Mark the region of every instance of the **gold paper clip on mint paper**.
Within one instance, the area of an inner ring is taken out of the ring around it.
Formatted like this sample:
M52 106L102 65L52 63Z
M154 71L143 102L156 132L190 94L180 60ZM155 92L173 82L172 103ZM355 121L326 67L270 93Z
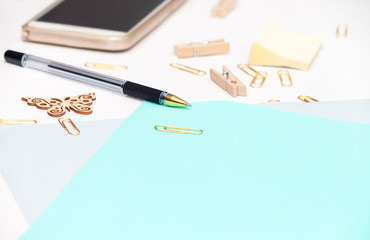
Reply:
M73 122L71 119L67 118L59 118L58 120L59 122L62 126L68 133L68 134L73 135L78 135L80 134L80 130L77 127ZM70 123L70 125L76 130L73 132L69 131L69 130L65 123Z
M188 128L178 127L162 125L156 125L154 128L159 131L166 132L177 133L182 134L186 134L199 135L203 133L203 130L197 129Z
M28 124L37 124L37 121L35 120L16 119L0 119L0 125L11 125Z
M177 63L171 63L170 66L186 72L200 76L202 76L206 75L206 72L201 70L197 69L187 66Z
M92 68L104 69L113 70L117 70L124 71L128 69L128 67L124 65L113 65L101 63L91 62L87 62L86 64L85 62L85 67Z

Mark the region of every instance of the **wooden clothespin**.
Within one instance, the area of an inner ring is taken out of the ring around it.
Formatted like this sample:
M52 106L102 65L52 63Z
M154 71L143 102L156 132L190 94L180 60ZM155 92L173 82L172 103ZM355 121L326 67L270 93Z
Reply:
M212 81L213 81L232 96L234 97L241 96L246 96L246 88L245 84L244 84L224 66L223 67L223 72L222 74L218 72L213 69L210 69L210 76Z
M217 5L212 8L212 15L213 17L217 17L224 18L234 7L236 3L236 0L221 0Z
M227 53L229 52L230 46L229 42L225 42L222 38L218 40L214 40L201 42L196 42L187 44L175 45L174 48L174 54L178 56L180 58L192 57L201 56L213 55Z

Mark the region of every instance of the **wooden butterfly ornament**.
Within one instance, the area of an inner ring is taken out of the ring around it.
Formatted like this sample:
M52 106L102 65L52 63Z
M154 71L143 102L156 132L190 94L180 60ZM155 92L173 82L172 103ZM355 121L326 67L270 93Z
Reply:
M59 117L63 116L66 112L71 110L77 113L86 115L91 114L93 110L90 105L96 100L95 93L87 93L89 94L84 94L73 97L66 97L62 99L56 98L47 99L45 98L26 98L22 97L22 100L27 102L27 104L31 106L35 106L39 109L47 110L48 115L55 117Z

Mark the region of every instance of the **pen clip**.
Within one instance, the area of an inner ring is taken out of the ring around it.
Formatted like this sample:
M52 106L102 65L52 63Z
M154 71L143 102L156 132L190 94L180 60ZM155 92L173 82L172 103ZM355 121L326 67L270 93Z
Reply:
M85 67L93 68L104 69L115 70L119 70L124 71L128 69L127 66L123 65L113 65L101 63L91 62L87 62L86 64L85 62Z

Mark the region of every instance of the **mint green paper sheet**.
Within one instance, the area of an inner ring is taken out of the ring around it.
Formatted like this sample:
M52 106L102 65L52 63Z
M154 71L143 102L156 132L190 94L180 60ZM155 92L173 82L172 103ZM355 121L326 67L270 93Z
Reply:
M195 103L191 109L177 109L164 107L144 102L119 128L104 145L77 174L44 213L21 239L26 240L103 240L239 240L370 240L370 125L356 124L318 118L232 102L211 102ZM198 136L159 132L153 129L158 124L203 129L204 133Z

